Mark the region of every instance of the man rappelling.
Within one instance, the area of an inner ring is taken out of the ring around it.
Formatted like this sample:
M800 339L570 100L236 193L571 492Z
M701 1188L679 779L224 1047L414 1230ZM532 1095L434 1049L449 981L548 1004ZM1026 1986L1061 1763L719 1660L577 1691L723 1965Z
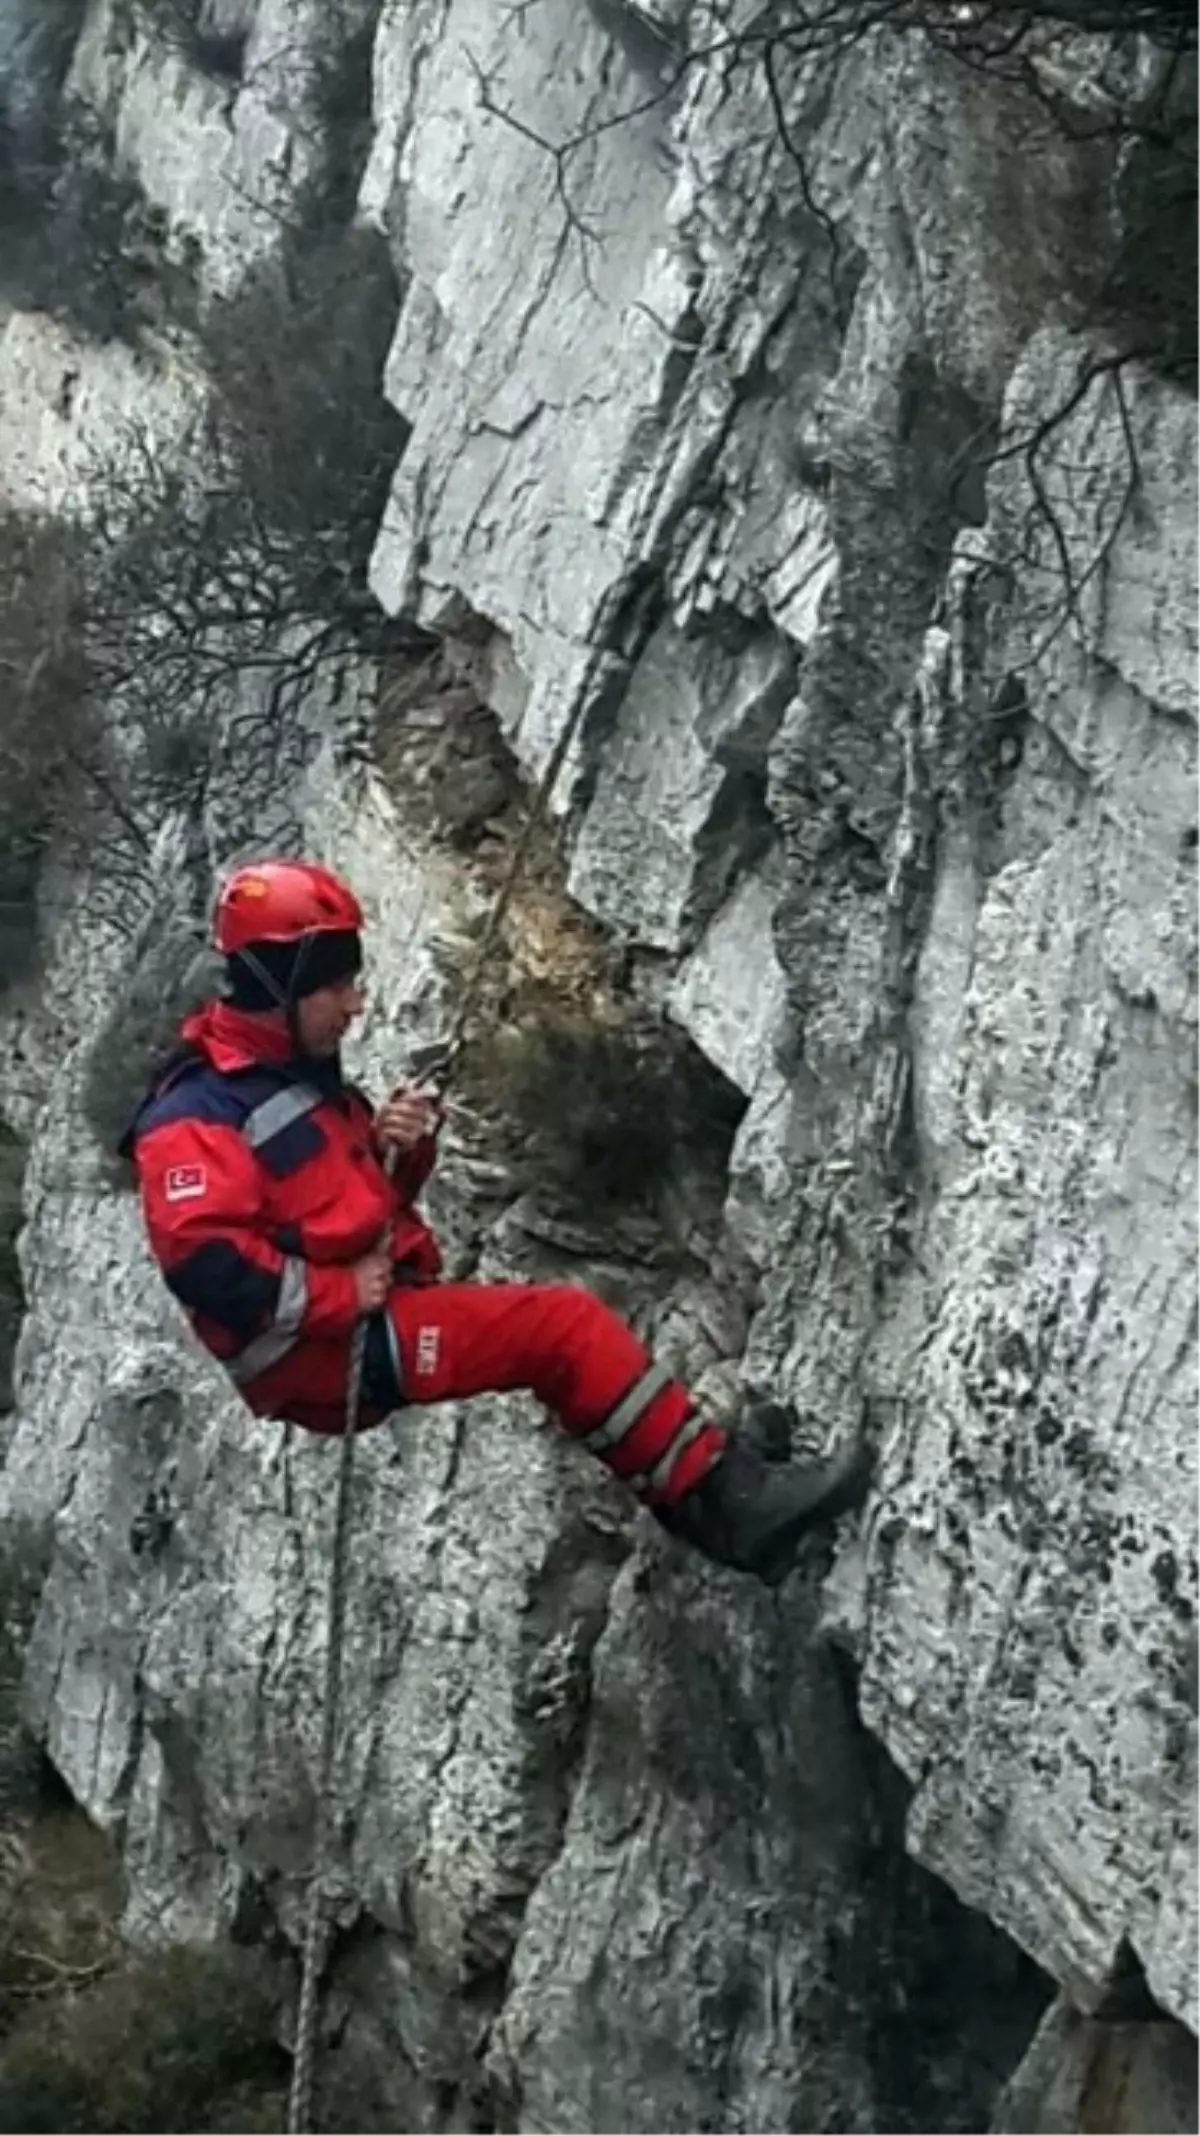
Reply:
M341 1043L362 1006L362 910L351 888L324 867L285 859L238 867L219 893L214 938L225 960L226 992L184 1022L179 1044L138 1113L125 1146L136 1164L150 1244L169 1287L254 1412L327 1434L343 1431L353 1333L365 1321L360 1427L369 1428L399 1408L525 1388L554 1415L563 1430L623 1481L668 1531L713 1559L776 1585L793 1566L802 1535L861 1502L869 1466L862 1442L818 1463L772 1462L703 1412L684 1385L656 1363L623 1320L593 1294L572 1284L443 1281L441 1251L416 1202L435 1162L441 1106L416 1086L400 1090L378 1110L341 1073Z

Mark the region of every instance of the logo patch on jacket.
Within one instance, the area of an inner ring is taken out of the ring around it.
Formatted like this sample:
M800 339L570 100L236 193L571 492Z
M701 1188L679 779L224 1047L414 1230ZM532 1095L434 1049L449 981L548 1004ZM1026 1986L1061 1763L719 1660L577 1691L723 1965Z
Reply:
M416 1350L415 1369L418 1376L430 1376L437 1370L441 1343L441 1328L436 1325L424 1325L419 1329Z
M205 1166L197 1164L171 1166L166 1172L164 1186L165 1198L168 1203L203 1197L207 1190L207 1176Z

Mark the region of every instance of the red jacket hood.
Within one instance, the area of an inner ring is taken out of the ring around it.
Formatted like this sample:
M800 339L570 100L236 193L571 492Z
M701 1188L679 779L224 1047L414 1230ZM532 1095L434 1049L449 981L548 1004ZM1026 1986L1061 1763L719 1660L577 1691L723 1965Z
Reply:
M184 1021L179 1034L184 1042L200 1049L218 1071L227 1072L258 1065L284 1066L293 1064L296 1058L292 1041L281 1013L255 1014L237 1009L222 1001L214 999Z

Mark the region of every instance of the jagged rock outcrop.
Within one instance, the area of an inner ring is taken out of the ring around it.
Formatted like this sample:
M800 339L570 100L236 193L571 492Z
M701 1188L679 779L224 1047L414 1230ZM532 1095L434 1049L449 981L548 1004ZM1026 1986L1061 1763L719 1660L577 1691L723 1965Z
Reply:
M785 1006L769 1038L792 1055L789 1097L771 1092L782 1194L753 1350L827 1427L845 1421L865 1382L892 1416L849 1629L863 1661L865 1710L917 1786L909 1828L923 1855L1081 1991L1100 1982L1129 1931L1166 2006L1186 2010L1195 1946L1186 1879L1167 1866L1190 1835L1176 1678L1194 1590L1191 1304L1192 710L1195 650L1190 480L1196 417L1190 398L1059 326L1073 222L1098 166L1037 119L1036 181L1023 187L998 136L995 92L896 41L845 60L832 101L816 68L785 81L798 170L751 64L719 84L702 68L637 126L598 133L575 162L595 237L570 227L544 147L607 122L637 86L604 38L572 77L567 13L546 7L518 41L487 7L462 1L436 38L417 8L384 45L374 198L402 200L404 259L412 277L389 380L414 429L376 558L380 590L442 621L447 585L505 630L530 690L513 732L530 755L567 709L607 590L627 586L627 610L603 649L633 665L614 722L599 707L571 886L637 943L680 953L733 906L738 762L760 785L749 823L771 850L773 941L742 935L730 964L778 963ZM1040 428L1047 489L1082 469L1058 521L1041 509L1017 443ZM447 113L467 105L474 76L488 103L443 187ZM500 217L535 270L511 280ZM1152 1362L1131 1332L1154 1297ZM768 1043L738 1077L751 1100ZM673 982L677 1014L688 1000L687 956ZM639 551L621 538L653 506ZM1009 440L987 475L986 438ZM1098 376L1070 406L1088 360Z
M698 11L409 0L379 11L364 212L389 237L404 294L386 382L410 433L373 559L378 598L434 630L493 709L521 769L536 773L585 692L582 734L559 792L566 888L624 947L627 984L673 1017L743 1100L722 1226L684 1180L670 1234L556 1221L456 1129L433 1203L461 1272L602 1271L668 1354L715 1392L739 1377L793 1394L814 1443L872 1416L878 1483L859 1530L776 1599L686 1561L511 1402L405 1422L364 1442L358 1497L342 1825L347 1881L330 2007L343 2040L329 2112L416 2128L983 2127L1056 1982L1064 1992L1002 2114L1065 2095L1118 1977L1142 1982L1129 2063L1175 2087L1181 2024L1195 2028L1194 1377L1195 402L1104 306L1130 241L1114 149L923 44L878 35L828 63L756 56L672 72ZM124 979L77 914L37 996L9 1005L7 1110L31 1140L18 1403L0 1489L5 1520L53 1525L54 1554L28 1661L29 1707L72 1791L123 1839L131 1928L148 1937L273 1921L295 1937L311 1826L329 1453L247 1420L187 1344L145 1265L134 1212L86 1155L77 1101L87 1051ZM432 834L417 793L348 762L346 703L315 706L307 775L285 798L290 831L351 872L380 924L377 974L357 1066L382 1085L407 1041L437 1028L488 871ZM161 60L108 57L101 89L148 192L205 239L218 287L249 240L175 125ZM252 832L257 798L222 788L200 833L216 860ZM275 166L237 97L222 120L257 171ZM75 71L96 95L97 8ZM253 11L269 104L271 7ZM1088 49L1055 61L1066 85L1090 82ZM153 1493L153 1548L128 1542ZM812 1643L820 1615L843 1660Z

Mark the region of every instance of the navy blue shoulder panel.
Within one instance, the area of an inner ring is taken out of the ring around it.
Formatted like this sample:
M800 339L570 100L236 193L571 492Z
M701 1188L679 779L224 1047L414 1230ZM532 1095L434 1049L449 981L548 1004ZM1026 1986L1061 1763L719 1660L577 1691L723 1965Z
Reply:
M275 1178L285 1178L299 1170L328 1146L328 1139L323 1130L310 1115L304 1115L281 1128L268 1138L258 1143L255 1154Z
M184 1075L150 1098L140 1110L134 1124L133 1137L135 1143L152 1130L186 1120L240 1128L249 1109L223 1075L210 1069Z
M155 1129L186 1120L241 1129L253 1108L280 1089L287 1079L257 1068L223 1073L202 1059L187 1063L170 1077L140 1108L131 1133L134 1142Z

